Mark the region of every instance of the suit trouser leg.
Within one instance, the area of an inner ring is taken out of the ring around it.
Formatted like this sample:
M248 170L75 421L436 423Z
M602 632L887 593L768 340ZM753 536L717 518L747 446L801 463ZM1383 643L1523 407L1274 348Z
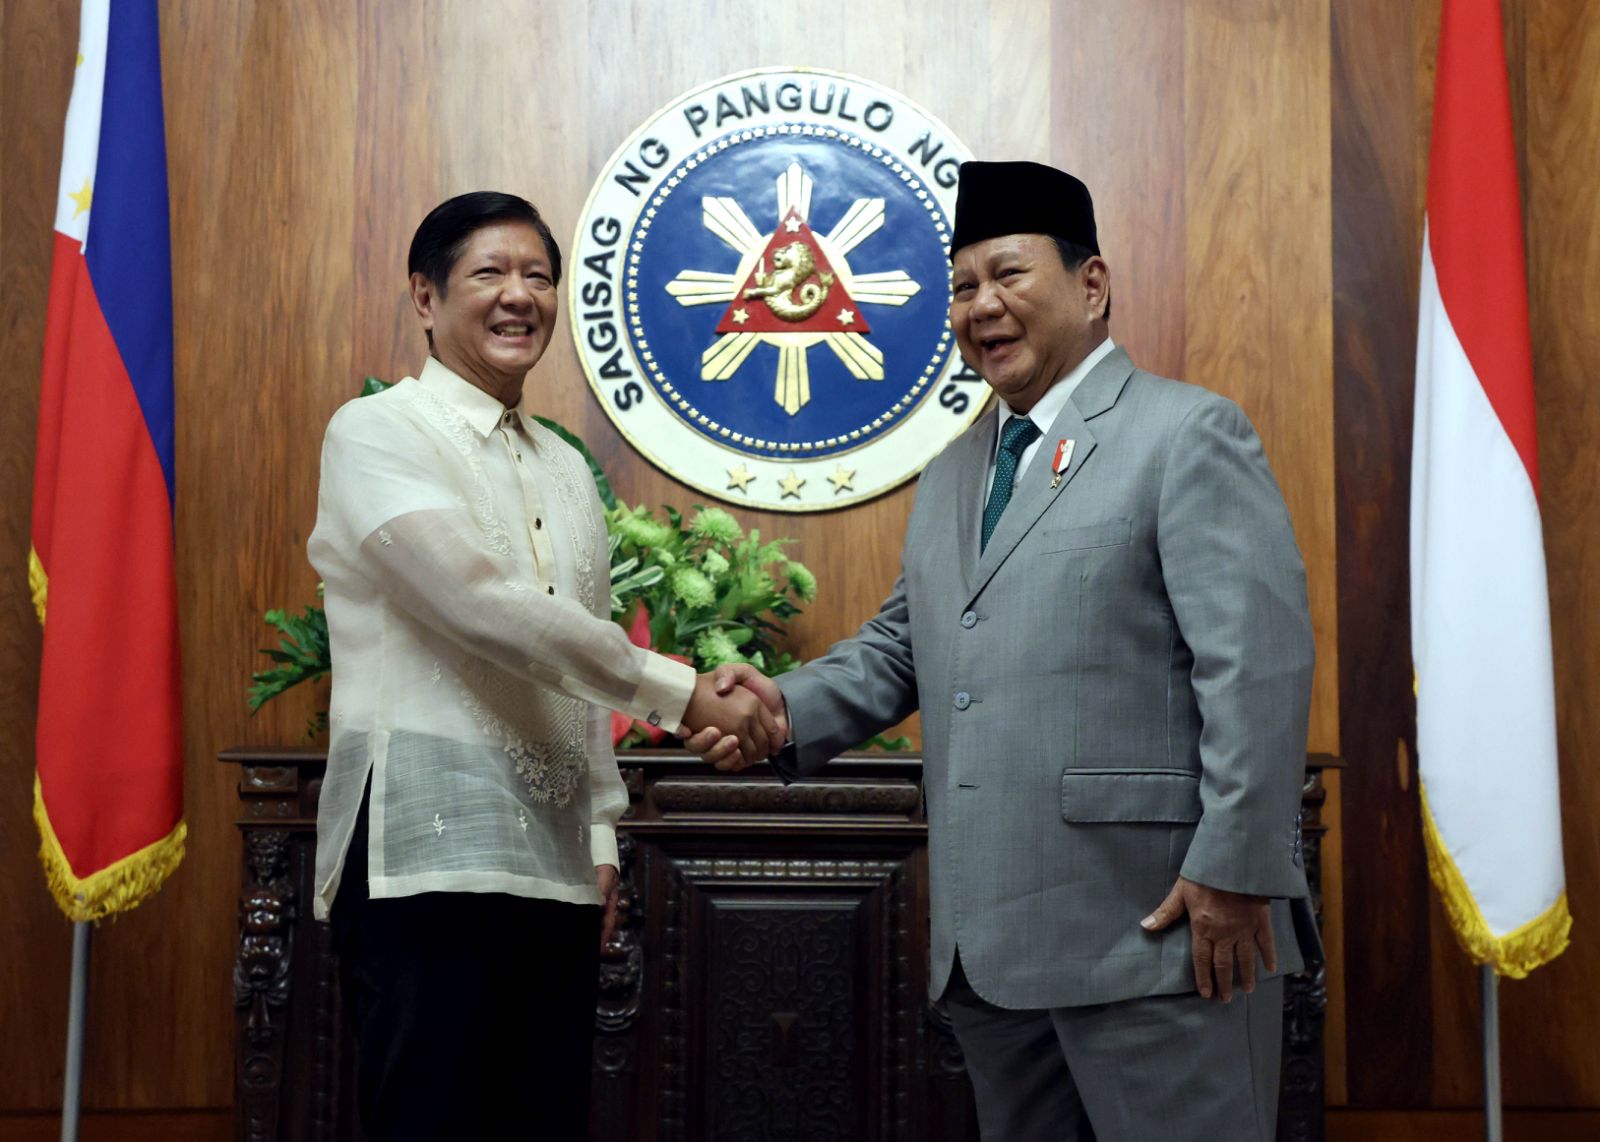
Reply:
M967 1071L973 1086L981 1135L985 1142L1095 1142L1085 1116L1083 1104L1060 1047L1049 1010L1007 1010L986 1002L971 989L958 957L943 1002L964 1055Z
M1073 1075L1100 1142L1271 1142L1275 1135L1281 1049L1283 978L1261 981L1250 996L1236 990L1232 1003L1203 999L1197 993L1152 997L1096 1006L1054 1009L1050 1013L1068 1069Z
M1189 993L1054 1010L1004 1010L974 994L959 964L944 999L973 1083L981 1132L986 1142L1152 1142L1270 1142L1275 1133L1281 1039L1283 981L1280 977L1260 983L1251 997L1238 993L1230 1005Z

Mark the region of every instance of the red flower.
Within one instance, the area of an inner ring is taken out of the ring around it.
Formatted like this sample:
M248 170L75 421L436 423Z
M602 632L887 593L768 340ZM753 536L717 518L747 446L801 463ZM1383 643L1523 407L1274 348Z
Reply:
M614 748L636 730L642 738L642 744L653 746L660 744L669 734L669 729L658 727L614 711L611 714L612 743ZM632 618L625 624L629 639L634 645L652 650L650 636L650 615L642 600L636 600L633 606ZM688 664L690 660L683 656L669 653L665 657Z

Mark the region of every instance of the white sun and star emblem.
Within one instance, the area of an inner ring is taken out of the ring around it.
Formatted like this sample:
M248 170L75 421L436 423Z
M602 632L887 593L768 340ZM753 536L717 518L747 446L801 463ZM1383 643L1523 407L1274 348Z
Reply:
M901 268L853 275L847 256L885 225L885 206L883 198L857 198L826 235L814 232L808 223L814 180L796 161L776 179L778 219L771 234L759 231L736 200L726 197L702 198L704 226L741 256L739 268L734 274L686 268L665 288L683 306L725 304L727 308L716 329L717 337L702 355L701 379L716 382L731 378L759 343L779 349L772 399L792 417L811 400L807 352L819 342L827 345L856 380L879 381L884 377L884 353L869 340L870 324L858 305L903 306L921 287Z

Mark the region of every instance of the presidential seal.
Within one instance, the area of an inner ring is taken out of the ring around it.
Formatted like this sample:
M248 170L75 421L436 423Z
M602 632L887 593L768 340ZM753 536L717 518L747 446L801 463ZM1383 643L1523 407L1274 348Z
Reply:
M989 390L959 357L948 323L950 226L959 164L971 154L941 123L902 96L858 77L816 70L762 69L730 76L685 94L637 130L606 163L589 197L572 244L569 308L580 358L596 396L630 444L675 478L722 500L780 511L822 511L878 496L909 479L976 417Z

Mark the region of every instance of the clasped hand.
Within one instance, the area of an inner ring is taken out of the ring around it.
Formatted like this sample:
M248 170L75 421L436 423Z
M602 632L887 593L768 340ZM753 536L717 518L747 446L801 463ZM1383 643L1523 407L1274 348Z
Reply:
M789 734L786 706L776 684L749 665L722 666L699 676L678 733L687 748L724 771L736 771L769 758L783 748Z

